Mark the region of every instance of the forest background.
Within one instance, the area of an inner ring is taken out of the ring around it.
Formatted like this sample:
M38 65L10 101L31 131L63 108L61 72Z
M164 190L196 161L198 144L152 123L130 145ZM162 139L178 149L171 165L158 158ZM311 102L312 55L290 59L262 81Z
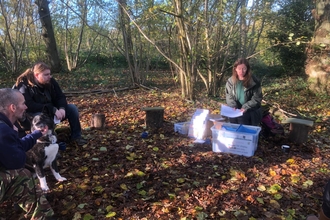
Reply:
M11 87L18 75L38 61L43 61L51 65L53 76L59 81L69 100L79 107L85 136L92 141L77 153L77 149L69 145L61 160L63 176L71 178L68 184L54 184L51 203L55 211L67 219L102 219L107 218L130 219L210 219L302 219L310 213L317 213L321 200L322 190L329 173L329 89L330 1L324 0L273 0L243 0L231 1L221 0L187 1L183 0L161 1L117 1L83 0L0 1L0 87ZM278 146L289 143L285 137L267 140L261 139L255 156L251 158L228 155L213 154L209 145L194 146L190 140L173 132L173 123L189 120L196 108L214 109L213 113L219 113L219 103L223 101L225 80L231 73L232 64L239 56L250 59L253 71L262 81L265 100L282 114L276 116L280 121L284 117L300 117L309 119L315 122L307 143L300 145L290 143L292 150L289 155L281 153ZM144 117L141 107L152 105L165 106L164 129L145 140L140 139ZM106 112L107 130L92 130L89 125L91 115L97 112ZM7 203L0 206L0 217L11 216L13 210L7 212ZM105 154L106 149L111 155Z

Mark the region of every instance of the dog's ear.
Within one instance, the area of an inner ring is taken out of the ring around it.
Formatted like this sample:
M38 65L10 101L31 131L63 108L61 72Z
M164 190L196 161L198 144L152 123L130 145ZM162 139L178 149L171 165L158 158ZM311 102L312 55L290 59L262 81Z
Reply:
M53 106L49 105L45 105L43 108L41 113L42 113L50 117L53 117L53 113L52 109L53 111Z
M25 113L26 117L26 119L30 122L32 122L33 118L34 118L31 114Z

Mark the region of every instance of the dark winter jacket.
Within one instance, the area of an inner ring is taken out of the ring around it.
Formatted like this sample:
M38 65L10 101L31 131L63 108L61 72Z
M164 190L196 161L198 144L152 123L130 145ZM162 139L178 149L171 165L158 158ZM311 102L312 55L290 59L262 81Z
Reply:
M226 101L227 105L233 108L241 109L242 108L248 111L251 110L259 109L261 106L261 102L263 97L262 94L261 84L260 83L256 77L252 76L251 80L249 84L249 87L247 88L244 87L244 93L246 102L242 105L238 100L236 92L236 84L233 83L232 77L229 78L226 84Z
M36 142L36 140L42 136L42 133L38 130L31 133L20 139L18 136L18 132L13 129L13 125L9 120L4 114L0 113L0 169L5 169L10 170L22 168L25 166L26 156L26 152L33 147Z
M262 97L263 99L261 85L258 79L252 75L251 81L250 82L248 88L244 88L245 103L242 105L238 100L237 93L236 84L233 83L232 77L229 78L226 84L226 101L227 105L233 108L241 109L242 108L246 110L246 114L250 115L251 125L257 125L260 123L262 116L261 105Z
M44 87L36 83L32 87L26 79L20 82L16 88L22 93L25 99L25 103L28 108L27 113L33 114L42 112L45 107L50 112L55 113L57 109L66 109L67 103L66 97L60 88L58 84L54 78L51 78L50 85Z

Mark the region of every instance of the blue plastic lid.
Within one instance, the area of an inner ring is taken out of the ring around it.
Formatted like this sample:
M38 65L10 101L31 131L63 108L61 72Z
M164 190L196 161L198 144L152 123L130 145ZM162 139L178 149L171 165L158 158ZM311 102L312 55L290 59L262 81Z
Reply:
M249 133L254 134L256 133L256 131L252 129L245 127L247 126L241 125L240 125L237 130L237 132Z
M237 129L232 127L223 125L222 128L226 129L228 131L236 131Z
M222 128L223 128L228 131L232 131L237 132L247 133L256 134L257 132L258 131L249 128L241 124L238 128L234 128L230 126L223 125Z

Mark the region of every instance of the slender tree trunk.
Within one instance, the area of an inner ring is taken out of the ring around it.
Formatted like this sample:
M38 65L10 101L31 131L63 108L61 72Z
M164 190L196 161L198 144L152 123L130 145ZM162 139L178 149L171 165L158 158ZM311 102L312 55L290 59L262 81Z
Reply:
M240 11L240 52L239 56L241 57L245 57L246 55L246 39L247 35L246 14L246 0L241 0Z
M127 9L127 4L126 0L119 0L120 22L121 29L124 43L125 51L124 53L127 61L131 77L132 85L141 81L137 74L138 71L136 66L134 62L133 50L133 46L131 33L130 24L130 18L126 15L125 11L127 12L126 7Z
M2 27L1 31L2 35L2 40L0 46L0 59L4 64L8 71L8 72L15 73L20 72L21 62L23 58L23 53L26 48L27 40L27 33L28 29L27 24L29 20L29 13L27 12L30 5L27 5L20 1L14 3L12 8L8 7L4 1L0 1L0 12L2 23ZM15 16L15 19L11 18Z
M49 61L53 72L59 72L61 69L61 65L54 34L49 8L48 4L50 3L46 0L36 0L36 3L38 7L38 10L40 18L42 25L42 35L46 45L46 50Z
M79 35L77 37L76 35L70 36L69 31L69 25L70 15L69 10L72 10L71 7L67 7L66 14L66 27L64 45L64 49L66 60L68 70L71 71L76 69L85 62L87 58L83 61L81 61L80 56L80 52L83 40L84 39L85 29L87 22L88 18L87 17L87 1L85 0L81 2L79 10L80 14L81 23ZM66 5L69 6L70 2L71 1L67 1ZM76 47L75 51L73 51L73 46L77 46ZM77 41L76 40L72 40L72 38L77 38ZM78 42L76 44L72 42ZM90 50L89 53L91 52Z
M192 100L194 99L194 93L195 78L193 72L192 58L190 41L189 38L184 21L182 0L173 0L174 7L174 11L176 15L175 19L176 21L176 25L178 32L178 45L180 53L180 65L181 69L178 74L181 74L180 79L185 81L181 81L182 93L182 97Z

